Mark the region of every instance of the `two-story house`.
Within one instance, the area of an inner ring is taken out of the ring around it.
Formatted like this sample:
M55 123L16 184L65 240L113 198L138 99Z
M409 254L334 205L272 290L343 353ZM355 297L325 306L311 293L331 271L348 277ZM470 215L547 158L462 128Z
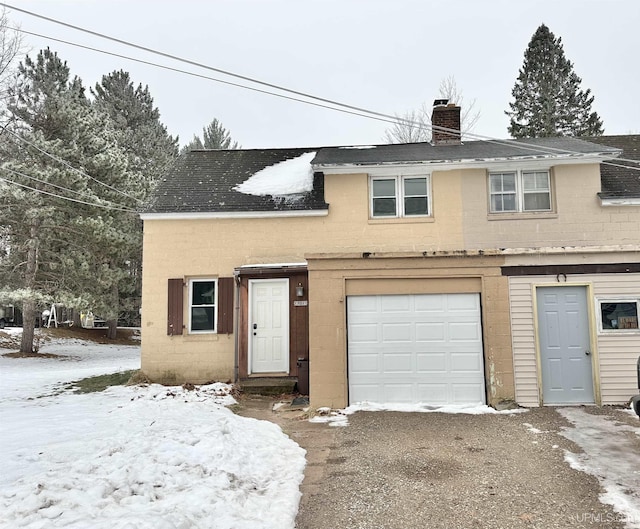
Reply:
M312 406L342 407L360 401L439 404L515 401L522 405L626 402L635 391L635 363L640 350L638 315L640 299L640 178L629 168L621 178L606 172L604 162L621 156L614 136L604 144L570 138L462 142L449 128L459 130L460 108L451 104L434 107L434 142L375 146L215 151L193 151L183 156L158 187L144 219L142 335L142 369L152 380L175 383L238 380L268 376L296 377L307 373ZM640 137L618 137L636 149Z

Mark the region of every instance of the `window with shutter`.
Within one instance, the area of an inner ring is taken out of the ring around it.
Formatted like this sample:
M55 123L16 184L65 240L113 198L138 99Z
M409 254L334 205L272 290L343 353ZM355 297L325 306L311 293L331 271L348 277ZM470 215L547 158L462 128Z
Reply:
M233 333L234 290L234 281L233 277L222 277L218 279L218 321L217 332L220 333L229 334Z

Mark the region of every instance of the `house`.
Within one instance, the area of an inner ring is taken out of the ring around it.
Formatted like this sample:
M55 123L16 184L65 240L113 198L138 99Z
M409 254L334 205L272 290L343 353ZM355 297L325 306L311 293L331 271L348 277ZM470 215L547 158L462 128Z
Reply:
M638 309L640 301L640 179L638 171L614 160L638 159L638 135L584 140L569 138L461 142L459 133L460 107L444 104L434 106L434 142L375 146L189 152L162 181L142 218L144 222L142 330L142 368L152 380L175 383L277 376L303 380L307 375L312 406L342 407L358 401L443 404L514 400L525 406L576 403L614 404L626 402L636 391L635 367L640 348Z

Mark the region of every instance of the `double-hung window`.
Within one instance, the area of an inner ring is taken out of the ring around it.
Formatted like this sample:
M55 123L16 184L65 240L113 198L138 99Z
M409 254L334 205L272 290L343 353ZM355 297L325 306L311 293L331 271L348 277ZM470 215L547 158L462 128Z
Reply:
M217 292L217 279L193 279L189 281L189 331L192 333L208 333L216 332L217 312L216 298Z
M370 183L370 209L372 218L388 218L426 216L430 216L429 199L429 180L427 176L395 176L393 177L372 177Z
M490 213L539 212L548 212L552 210L550 176L548 171L510 171L508 172L492 172L489 176L490 202Z

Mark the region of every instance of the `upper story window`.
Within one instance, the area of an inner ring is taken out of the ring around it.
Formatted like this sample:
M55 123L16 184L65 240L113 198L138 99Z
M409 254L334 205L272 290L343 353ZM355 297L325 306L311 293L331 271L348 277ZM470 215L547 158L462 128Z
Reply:
M194 333L211 333L216 332L217 310L216 302L217 286L217 279L193 279L189 281L189 332Z
M550 176L548 171L511 171L509 172L495 172L489 174L490 202L490 213L523 212L544 212L552 210Z
M371 197L370 208L372 218L386 218L403 217L426 216L430 215L429 200L429 179L425 176L397 176L393 177L372 177L370 183L370 193Z

